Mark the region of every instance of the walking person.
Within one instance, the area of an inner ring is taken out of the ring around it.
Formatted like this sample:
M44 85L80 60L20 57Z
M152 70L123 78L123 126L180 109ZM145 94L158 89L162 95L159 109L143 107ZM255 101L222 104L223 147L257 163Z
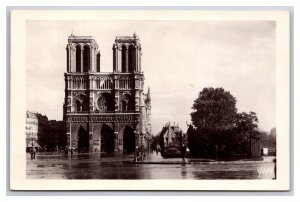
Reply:
M32 160L33 158L33 148L30 148L30 154Z
M65 156L68 156L69 152L69 149L66 147L64 151L65 151Z
M181 147L181 152L182 162L185 163L186 149L187 151L187 149L184 143L183 143Z
M33 151L32 154L32 159L35 159L36 154L36 150L34 146L32 150Z

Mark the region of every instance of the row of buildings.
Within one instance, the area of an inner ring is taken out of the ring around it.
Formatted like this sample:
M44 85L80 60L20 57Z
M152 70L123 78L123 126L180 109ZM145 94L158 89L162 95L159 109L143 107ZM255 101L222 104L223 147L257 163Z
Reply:
M48 120L47 116L37 113L26 111L26 124L25 128L26 134L26 149L28 152L30 148L34 147L40 151L54 151L65 148L66 142L66 124L62 121Z

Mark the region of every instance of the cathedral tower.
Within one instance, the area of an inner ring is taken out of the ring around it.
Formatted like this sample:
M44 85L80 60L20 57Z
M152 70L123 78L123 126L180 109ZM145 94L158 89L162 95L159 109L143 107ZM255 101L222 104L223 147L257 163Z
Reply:
M141 49L141 45L139 39L139 37L134 34L133 37L129 36L116 37L115 42L113 45L113 66L114 72L120 72L124 73L133 72L140 72L141 70L141 56L142 54Z

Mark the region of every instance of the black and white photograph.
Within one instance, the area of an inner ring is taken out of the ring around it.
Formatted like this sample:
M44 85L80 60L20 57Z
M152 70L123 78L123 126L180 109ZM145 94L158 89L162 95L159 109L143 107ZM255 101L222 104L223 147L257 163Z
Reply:
M26 190L26 183L19 186L18 176L37 187L28 185L27 189L52 189L56 181L60 190L66 182L66 189L86 189L86 182L112 182L108 187L92 185L91 189L111 189L119 183L124 185L117 189L134 189L160 189L201 190L208 181L208 189L256 190L267 189L289 189L289 117L289 53L289 13L285 11L235 12L219 12L133 11L94 12L89 13L60 11L51 17L50 12L27 11L13 14L12 35L12 53L20 54L22 68L12 62L12 99L20 103L17 121L25 128L19 132L12 130L12 140L19 139L16 147L11 140L11 162L16 165L21 162L22 166L13 166L12 171L14 185ZM17 21L23 16L29 16L21 25L24 34L21 38ZM19 84L13 74L21 76ZM24 160L18 162L14 156ZM139 186L141 182L150 184ZM22 40L23 45L16 45ZM192 182L193 186L185 183Z

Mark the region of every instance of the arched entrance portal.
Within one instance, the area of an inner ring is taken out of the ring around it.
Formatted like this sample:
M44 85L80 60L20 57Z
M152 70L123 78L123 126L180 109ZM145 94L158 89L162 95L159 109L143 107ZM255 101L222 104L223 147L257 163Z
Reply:
M79 131L78 132L78 151L81 152L88 151L89 149L89 136L87 132L85 131L83 127L80 127Z
M104 124L101 130L101 152L114 152L114 133L112 129L110 127L105 124Z
M124 153L133 153L135 150L135 136L134 131L131 127L127 126L126 126L124 130L123 137L123 149Z

